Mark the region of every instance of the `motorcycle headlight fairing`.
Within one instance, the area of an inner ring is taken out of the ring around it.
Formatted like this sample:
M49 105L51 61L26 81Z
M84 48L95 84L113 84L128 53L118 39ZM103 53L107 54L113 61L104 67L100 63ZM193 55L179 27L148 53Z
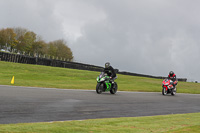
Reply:
M105 78L101 78L100 81L105 81Z

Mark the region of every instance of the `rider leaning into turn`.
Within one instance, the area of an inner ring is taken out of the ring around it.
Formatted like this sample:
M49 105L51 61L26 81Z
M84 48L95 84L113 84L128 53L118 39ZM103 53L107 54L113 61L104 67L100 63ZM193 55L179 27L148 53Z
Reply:
M176 81L176 76L173 71L170 71L168 76L168 80L169 79L173 81L173 86L176 87L174 86L178 84L174 82Z
M109 62L107 62L106 64L105 62L105 67L103 71L103 72L108 73L106 74L110 77L112 84L116 78L116 73L112 66L111 66Z

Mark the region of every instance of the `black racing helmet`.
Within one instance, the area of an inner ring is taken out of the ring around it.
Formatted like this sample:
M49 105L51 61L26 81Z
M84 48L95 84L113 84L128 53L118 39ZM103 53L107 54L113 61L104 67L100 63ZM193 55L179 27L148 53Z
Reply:
M174 74L173 70L172 72L171 70L169 73L170 76L173 76Z
M110 65L110 63L108 62L105 63L105 68L108 68Z

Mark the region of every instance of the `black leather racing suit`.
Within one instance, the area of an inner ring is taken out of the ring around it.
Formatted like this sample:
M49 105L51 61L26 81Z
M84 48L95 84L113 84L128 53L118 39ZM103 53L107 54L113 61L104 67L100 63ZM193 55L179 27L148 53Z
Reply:
M172 80L173 82L173 83L174 89L177 84L178 83L175 83L176 79L176 75L174 73L171 77L171 75L168 75L168 79Z
M107 67L109 68L104 68L103 72L107 73L108 76L111 77L111 81L114 81L116 78L116 73L112 66Z

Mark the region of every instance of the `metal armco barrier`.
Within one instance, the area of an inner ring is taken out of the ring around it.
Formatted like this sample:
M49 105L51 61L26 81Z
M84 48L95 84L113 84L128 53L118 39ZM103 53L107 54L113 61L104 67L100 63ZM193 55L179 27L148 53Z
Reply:
M7 53L3 52L0 52L0 61L4 61L20 63L29 64L43 65L57 67L69 68L76 69L84 70L97 71L101 72L103 69L103 67L92 65L80 63L74 62L65 61L57 60L42 58L32 57L23 55ZM120 72L120 71L116 73L120 74L134 76L147 77L152 78L163 79L167 77L154 76L141 74L126 72ZM178 78L178 81L182 81L186 82L188 80L185 78Z
M135 76L144 77L153 78L160 79L164 79L168 77L156 76L154 76L141 74L126 72L117 72L120 74L127 75ZM187 80L187 78L177 78L179 82L180 81L186 82Z
M96 66L87 64L73 62L57 60L42 58L32 57L23 55L7 53L5 52L0 52L0 61L4 61L20 63L29 64L43 65L57 67L69 68L76 69L86 70L95 71L102 71L103 69L103 67Z

